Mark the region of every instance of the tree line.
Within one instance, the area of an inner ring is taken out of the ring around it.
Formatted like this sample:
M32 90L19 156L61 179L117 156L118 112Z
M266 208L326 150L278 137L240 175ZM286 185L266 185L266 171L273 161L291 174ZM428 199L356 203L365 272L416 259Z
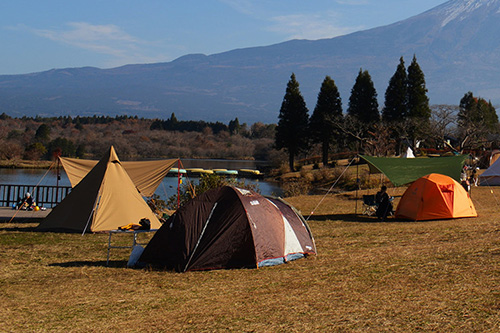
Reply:
M57 155L69 157L99 159L110 145L114 145L122 160L131 160L169 158L213 158L277 160L282 158L280 153L273 148L275 124L254 123L250 126L244 123L240 124L237 118L226 124L219 123L213 128L212 123L191 121L187 122L176 120L174 113L167 121L140 118L136 116L95 117L31 117L13 118L4 113L0 115L0 160L51 160ZM158 124L174 122L178 125L158 128ZM190 127L194 122L198 125Z
M499 126L497 112L491 103L474 96L472 92L465 93L457 110L451 106L437 105L432 111L427 94L425 76L414 55L411 63L407 69L402 56L394 74L390 79L385 94L384 106L379 108L376 90L368 70L360 70L351 91L346 114L343 111L342 101L335 82L330 76L326 76L321 86L315 107L311 116L299 88L299 84L293 72L288 82L279 113L275 136L275 146L287 152L290 171L294 169L294 162L296 157L316 145L320 145L323 164L327 165L329 161L329 152L347 150L381 156L400 155L406 146L414 150L428 148L438 149L446 145L457 151L468 149L484 149L494 141L498 141Z
M220 133L222 131L227 131L232 134L236 134L245 129L247 125L246 124L240 125L239 121L237 117L229 122L228 125L218 121L216 122L196 121L192 120L188 121L180 121L176 118L175 113L172 113L170 118L166 120L156 119L153 122L150 127L151 130L164 130L169 131L192 132L201 132L206 128L210 128L213 133L216 134Z

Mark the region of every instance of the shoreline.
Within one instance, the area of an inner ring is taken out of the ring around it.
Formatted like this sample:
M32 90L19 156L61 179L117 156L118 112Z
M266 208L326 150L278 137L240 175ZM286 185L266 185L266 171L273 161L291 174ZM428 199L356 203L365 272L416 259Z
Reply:
M48 169L55 162L49 161L41 161L19 160L0 160L0 168L11 169Z

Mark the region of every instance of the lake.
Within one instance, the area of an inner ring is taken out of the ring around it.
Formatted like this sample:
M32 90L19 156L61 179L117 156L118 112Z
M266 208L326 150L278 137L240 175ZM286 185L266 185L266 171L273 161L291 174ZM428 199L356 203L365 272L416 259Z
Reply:
M55 186L57 183L57 175L55 170L37 169L0 169L0 184L31 185L40 185ZM190 162L183 162L183 166L187 168L191 167L210 168L225 168L230 169L249 168L255 168L254 161L231 161L211 160L190 160ZM246 184L255 184L262 195L282 196L282 190L277 183L268 182L258 179L242 179ZM165 200L169 197L177 194L177 177L166 177L155 192L161 199ZM70 181L62 169L59 185L64 186L70 186ZM183 177L183 184L187 184L188 181L198 184L198 177ZM201 162L201 161L208 161L207 165ZM196 161L199 163L194 163Z

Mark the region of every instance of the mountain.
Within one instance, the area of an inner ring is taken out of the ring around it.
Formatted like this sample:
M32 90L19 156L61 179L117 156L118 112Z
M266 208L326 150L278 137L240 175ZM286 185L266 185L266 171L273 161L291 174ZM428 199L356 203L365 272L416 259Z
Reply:
M137 115L141 117L167 119L173 111L180 120L228 121L237 117L242 122L276 122L280 107L290 75L294 71L311 114L324 76L330 75L337 83L345 108L355 79L361 67L369 71L375 84L381 106L389 79L394 73L400 57L404 57L408 66L414 54L425 74L431 104L458 104L462 96L469 91L495 103L500 103L500 4L500 0L452 0L421 14L393 24L330 39L314 40L293 40L269 46L238 49L208 56L199 54L186 55L168 63L130 65L109 69L100 69L91 67L58 69L33 74L0 76L0 111L15 116L82 115Z

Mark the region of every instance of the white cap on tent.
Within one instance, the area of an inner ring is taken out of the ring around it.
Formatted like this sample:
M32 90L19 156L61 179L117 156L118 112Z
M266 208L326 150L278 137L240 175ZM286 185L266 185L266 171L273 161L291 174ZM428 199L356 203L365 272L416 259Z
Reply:
M405 158L415 158L415 157L411 148L409 147L408 146L406 153L405 153L400 157Z

